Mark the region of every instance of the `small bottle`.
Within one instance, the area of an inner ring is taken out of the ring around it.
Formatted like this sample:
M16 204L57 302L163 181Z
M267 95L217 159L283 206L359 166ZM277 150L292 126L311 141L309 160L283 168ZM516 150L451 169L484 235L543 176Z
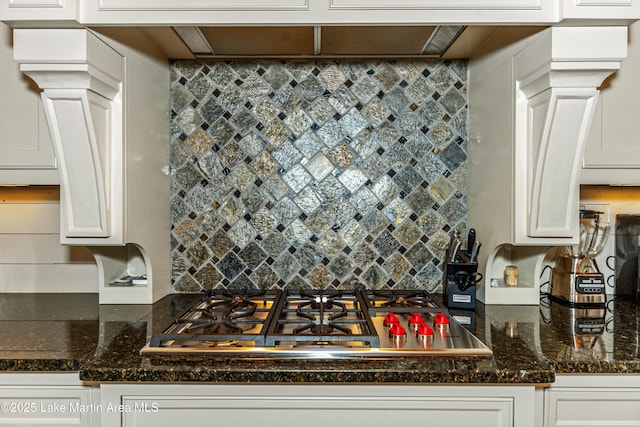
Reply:
M518 267L513 265L509 265L505 267L504 273L504 277L505 285L510 286L517 286L518 284Z

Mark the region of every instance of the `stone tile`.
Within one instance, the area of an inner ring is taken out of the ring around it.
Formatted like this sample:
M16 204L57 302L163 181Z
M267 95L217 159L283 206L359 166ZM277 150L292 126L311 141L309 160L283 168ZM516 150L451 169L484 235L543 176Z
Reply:
M190 244L194 240L201 234L200 230L197 224L192 220L187 218L176 227L172 231L172 233L181 244L186 245Z
M232 280L242 272L247 266L232 252L229 253L217 263L217 268L227 279Z
M358 211L363 212L369 211L369 210L374 208L378 202L378 200L374 194L365 186L363 186L351 195L350 202Z
M388 257L382 265L382 267L386 273L390 276L390 278L396 282L400 281L408 272L410 268L410 266L406 259L398 252L394 252L391 256Z
M447 146L439 153L439 157L441 161L445 164L450 171L455 171L460 165L466 161L467 155L456 143L452 142Z
M334 168L332 164L329 160L323 153L318 153L309 160L309 161L304 164L305 169L311 174L316 181L321 181L332 172Z
M345 225L339 232L345 244L353 248L358 244L363 241L367 234L366 230L362 227L359 224L355 219L351 219L353 220L348 221Z
M350 137L354 137L368 126L370 126L366 119L356 108L353 108L350 110L338 120L339 125L340 125L344 133Z
M289 226L292 222L298 218L302 212L298 206L290 198L284 198L272 207L271 212L276 219L285 226Z
M321 201L315 191L309 187L305 187L295 198L295 202L298 206L305 214L309 214L319 207Z
M288 184L290 188L296 192L298 192L311 182L312 176L308 173L306 171L302 165L297 164L288 171L283 175L283 180Z
M385 64L375 73L374 77L377 81L380 87L386 92L392 89L395 84L400 82L401 78L396 72L389 64Z
M428 210L415 221L416 225L422 230L425 235L430 236L436 233L442 229L446 224L443 218L436 212L432 210Z
M331 272L323 265L318 265L310 271L306 278L312 288L317 289L324 289L333 279Z
M350 166L345 170L338 176L338 180L352 193L362 186L367 180L366 175L358 168L354 166Z
M370 101L379 91L379 88L374 80L367 76L359 79L359 81L352 86L351 89L352 94L361 102L366 103Z
M280 200L288 194L291 190L285 181L281 177L276 174L273 174L266 179L262 185L261 189L262 188L268 192L276 200Z
M214 255L219 258L222 258L228 251L234 247L234 243L227 235L225 231L219 230L212 236L208 239L206 243L209 248Z
M266 234L270 232L275 229L279 222L265 206L258 211L252 217L249 221L250 225L260 234Z
M173 291L216 287L308 289L312 287L333 288L361 286L403 289L430 287L438 290L442 272L433 257L448 243L447 227L466 229L466 196L468 176L466 161L468 114L466 104L467 61L413 61L294 62L288 63L277 61L208 63L196 62L172 64L172 121L170 125L172 180L171 234ZM294 258L294 268L283 284L273 264L284 256ZM230 279L219 266L240 253L244 259L236 276ZM407 266L419 271L408 275Z
M346 255L342 254L338 254L331 262L328 266L329 271L335 275L339 279L344 277L348 274L351 273L354 267L350 259Z
M178 293L199 293L203 288L188 274L184 274L182 278L173 285L173 289Z
M336 121L332 119L324 123L316 132L316 134L322 141L327 147L332 148L344 139L346 135L340 125Z
M335 65L330 65L322 70L318 75L318 78L327 90L331 91L335 91L342 84L346 81L346 77L339 68Z
M246 211L244 204L240 200L235 197L230 197L218 210L218 214L230 225L232 225L238 221L241 217L245 215Z
M302 244L306 242L314 233L308 229L303 222L296 218L291 224L283 233L292 246L297 246Z
M453 191L454 188L448 180L441 176L438 176L434 182L429 186L428 190L430 195L439 203L444 203L449 197Z
M451 197L438 211L449 224L456 224L461 221L465 218L467 213L465 205L457 199Z
M256 269L268 256L260 247L257 243L251 242L243 249L238 253L238 255L249 269Z
M410 221L404 221L400 226L395 229L393 233L394 237L406 248L411 247L422 235L422 231L416 226L414 222Z
M297 248L298 249L293 255L299 263L300 267L309 271L319 264L320 264L322 259L324 255L318 248L314 243L306 242Z
M188 260L194 267L199 268L211 258L211 254L204 243L200 240L196 240L187 250L185 253Z
M410 194L414 189L417 189L424 179L413 167L406 166L397 173L393 178L394 182L399 186L400 190L404 191L406 194Z
M200 157L213 146L214 142L210 136L206 132L200 128L199 128L185 140L185 143L191 150L196 156Z
M379 125L384 122L391 113L383 101L376 97L371 100L362 110L362 114L371 125L375 127Z
M384 175L376 182L372 185L371 190L374 195L384 204L390 203L399 193L399 188L395 183L388 175Z
M336 232L330 230L324 233L320 239L317 243L318 248L325 254L329 257L333 257L337 254L344 248L345 244L344 242Z
M204 290L210 290L214 288L223 280L223 276L212 264L208 263L197 272L194 277Z
M306 111L309 117L314 121L316 125L320 126L336 114L336 111L333 107L325 97L318 97L307 107Z
M287 128L280 120L274 119L265 125L265 127L262 133L265 139L271 144L276 147L280 145L290 137L291 135L290 131Z
M245 219L241 219L235 223L228 232L228 236L235 244L241 248L245 246L250 242L257 236L258 233Z
M268 123L275 118L276 118L280 111L276 104L268 98L264 98L255 105L253 109L253 114L263 125Z
M261 247L265 250L265 252L273 258L276 258L284 251L289 247L289 244L285 237L278 231L275 231L263 237L263 239L260 243Z
M372 264L360 277L362 280L369 288L374 289L381 289L386 287L386 276L383 270L375 264Z
M251 165L258 176L263 179L275 172L278 168L278 165L271 155L268 152L264 151L251 161Z
M397 226L407 219L411 215L412 211L404 201L400 198L396 198L390 203L382 209L383 214L384 214L392 225Z
M274 263L272 266L273 269L278 275L282 280L289 280L292 276L294 274L299 271L300 267L295 258L289 252L284 252Z
M450 88L444 96L439 99L440 103L450 115L454 115L462 108L466 108L466 102L465 98L461 95L459 93L455 88Z
M362 268L366 266L375 260L378 256L374 250L366 243L362 242L356 247L350 255L358 267Z
M298 163L302 159L303 155L296 149L292 142L286 141L279 146L271 152L271 156L286 170L288 170Z
M333 91L328 100L335 110L340 114L346 114L352 107L356 105L358 99L344 86L340 86L337 90Z
M373 245L382 257L388 257L401 246L399 242L386 230L373 241Z
M308 101L312 101L323 94L324 89L318 80L312 75L310 75L300 82L295 88L296 93L301 97Z
M271 289L276 283L279 279L278 275L266 264L263 264L253 271L249 277L255 284L259 289Z
M416 242L404 255L405 259L409 261L414 268L419 271L433 259L433 256L426 246L420 242Z
M254 134L248 134L241 139L238 144L246 155L254 158L258 156L261 152L267 145L266 141L258 136Z
M294 140L294 145L303 153L306 158L311 158L315 155L325 146L323 142L312 130L308 130L300 137L295 141Z
M250 167L244 163L239 163L231 172L227 177L228 182L237 189L241 190L245 188L254 182L258 177L255 173L253 173Z
M316 235L320 235L333 226L335 220L328 215L327 215L326 211L321 208L311 213L305 221L306 226Z
M284 122L294 135L299 136L303 134L310 126L314 121L302 110L297 110L286 118Z
M385 216L378 210L376 209L371 211L364 214L362 219L361 219L360 223L370 234L374 236L378 234L389 225L389 223Z

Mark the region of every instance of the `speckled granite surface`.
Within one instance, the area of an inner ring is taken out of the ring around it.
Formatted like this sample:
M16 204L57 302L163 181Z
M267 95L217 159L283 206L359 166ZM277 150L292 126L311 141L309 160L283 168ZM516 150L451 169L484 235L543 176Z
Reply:
M556 373L640 373L640 308L623 301L610 302L605 310L590 312L578 312L555 303L538 306L479 306L469 326L479 338L493 349L494 357L466 358L406 358L370 360L280 360L192 357L141 357L139 351L146 343L153 324L165 325L188 304L194 295L172 295L153 305L99 305L96 295L0 294L0 371L79 371L80 378L86 381L140 381L255 383L275 382L284 383L544 383L553 382ZM603 331L597 327L604 324Z

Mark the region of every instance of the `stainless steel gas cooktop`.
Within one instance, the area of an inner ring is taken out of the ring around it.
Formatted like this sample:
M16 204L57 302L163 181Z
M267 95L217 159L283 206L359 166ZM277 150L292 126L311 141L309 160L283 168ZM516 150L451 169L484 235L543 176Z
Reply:
M371 357L449 355L453 356L492 355L492 351L462 326L426 291L359 290L341 291L246 291L212 291L205 295L161 333L153 335L149 344L141 350L141 354L197 354L320 358L346 357Z

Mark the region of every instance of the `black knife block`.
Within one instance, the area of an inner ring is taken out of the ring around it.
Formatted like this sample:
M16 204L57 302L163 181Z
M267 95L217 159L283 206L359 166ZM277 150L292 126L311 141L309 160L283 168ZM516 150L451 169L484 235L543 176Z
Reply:
M475 309L476 305L476 288L475 284L470 285L464 289L456 282L455 273L462 271L470 275L477 272L478 263L453 263L447 262L445 266L443 277L443 284L444 300L448 308L471 309Z

